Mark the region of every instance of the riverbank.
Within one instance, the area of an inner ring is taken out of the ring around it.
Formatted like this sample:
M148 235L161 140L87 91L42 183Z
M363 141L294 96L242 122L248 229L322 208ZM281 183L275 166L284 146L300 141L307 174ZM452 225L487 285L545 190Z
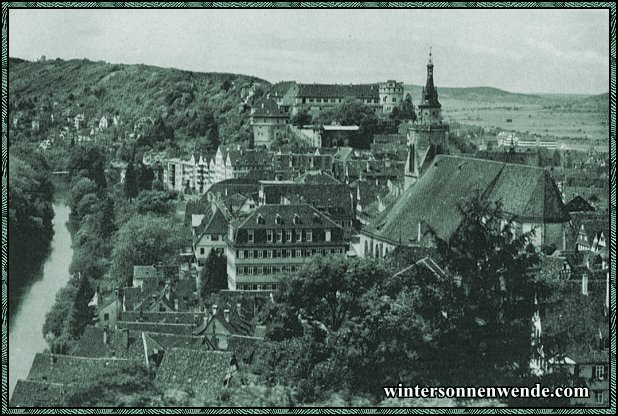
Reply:
M69 219L69 207L62 202L62 191L57 198L55 193L53 228L54 232L49 255L39 269L37 276L29 276L19 293L9 291L8 359L9 369L8 379L9 383L9 398L18 379L26 379L35 354L44 351L48 346L44 338L42 330L46 314L52 307L55 301L56 293L66 285L69 279L69 267L73 253L71 242L71 236L66 226Z

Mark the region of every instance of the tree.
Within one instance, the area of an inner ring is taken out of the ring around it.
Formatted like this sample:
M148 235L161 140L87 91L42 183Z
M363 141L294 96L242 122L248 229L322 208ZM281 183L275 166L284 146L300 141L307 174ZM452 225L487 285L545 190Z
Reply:
M292 116L290 120L291 124L292 124L297 127L301 127L305 125L311 124L312 120L311 116L308 112L303 110L298 112L294 115Z
M500 384L510 374L516 373L518 368L523 374L527 370L531 355L531 333L530 324L534 310L535 292L540 289L530 270L538 260L537 255L524 250L531 238L530 232L518 235L511 220L501 209L500 204L489 201L476 194L460 205L461 224L453 236L447 241L436 238L438 249L447 269L456 278L443 282L441 291L447 295L444 311L448 317L436 344L440 362L435 372L445 382L458 385L468 385L483 382L493 385ZM471 365L475 370L473 375L467 369Z
M82 213L80 213L80 206L83 198L87 195L95 196L93 197L96 198L97 186L94 181L86 177L81 177L77 176L69 192L69 206L71 210L71 216L78 220L82 218ZM86 206L82 206L83 210Z
M126 282L130 285L132 281L133 265L149 265L161 262L165 264L177 264L179 251L184 245L184 233L181 225L177 224L173 218L158 217L150 214L148 215L138 215L131 218L119 229L115 236L111 258L112 264L111 273L118 283Z
M201 287L201 295L202 299L206 299L206 298L210 292L228 288L227 275L227 264L226 257L218 253L213 249L211 249L200 275Z
M175 201L177 197L176 193L172 191L159 191L154 190L150 191L145 191L141 192L136 200L136 206L138 214L145 214L152 213L156 215L165 216L175 211Z
M137 196L139 192L136 174L134 167L133 162L130 162L127 166L124 179L124 194L129 200L133 200Z
M138 185L138 189L143 190L150 190L152 187L152 182L154 179L154 174L153 169L141 163L140 162L139 166L137 178Z
M78 173L83 172L85 176L94 181L99 189L106 187L105 171L106 155L105 149L95 145L87 145L85 146L79 146L72 148L69 160L69 173L71 177L75 177Z
M398 106L394 108L390 115L390 118L399 122L406 121L416 121L417 117L412 100L410 94L407 94L405 98Z

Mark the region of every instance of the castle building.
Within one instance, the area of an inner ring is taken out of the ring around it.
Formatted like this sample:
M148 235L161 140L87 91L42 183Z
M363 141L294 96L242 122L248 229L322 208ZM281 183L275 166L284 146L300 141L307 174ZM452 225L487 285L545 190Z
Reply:
M400 105L403 100L404 96L404 88L403 83L392 80L387 81L379 84L379 92L380 102L382 106L382 112L389 114L393 111L394 108Z

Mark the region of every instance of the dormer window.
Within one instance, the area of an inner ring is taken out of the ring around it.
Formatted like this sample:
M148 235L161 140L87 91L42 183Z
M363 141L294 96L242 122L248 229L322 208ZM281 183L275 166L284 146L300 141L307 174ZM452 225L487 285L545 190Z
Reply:
M265 220L263 216L260 214L259 213L256 219L257 224L265 224Z
M293 221L294 224L299 224L301 223L300 218L298 214L294 214Z
M282 224L282 219L280 215L278 214L277 214L275 219L275 223L279 225Z
M249 243L253 243L254 241L254 230L248 230L248 241Z

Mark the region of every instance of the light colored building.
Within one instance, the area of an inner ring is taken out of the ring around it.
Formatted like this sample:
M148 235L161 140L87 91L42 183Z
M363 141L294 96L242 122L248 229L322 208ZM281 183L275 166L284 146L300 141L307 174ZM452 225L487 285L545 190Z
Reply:
M345 254L346 246L343 236L343 229L327 217L308 204L299 204L295 205L261 205L250 216L240 223L230 224L227 250L228 286L229 290L275 290L283 275L298 271L312 256Z
M253 130L254 142L255 147L264 147L269 149L275 140L283 138L286 133L289 118L289 114L279 108L278 104L272 99L267 97L258 101L251 111L251 125Z
M379 84L379 92L380 102L382 106L382 112L385 113L390 114L394 108L400 105L403 100L404 96L404 87L402 82L398 82L394 80L389 80Z

